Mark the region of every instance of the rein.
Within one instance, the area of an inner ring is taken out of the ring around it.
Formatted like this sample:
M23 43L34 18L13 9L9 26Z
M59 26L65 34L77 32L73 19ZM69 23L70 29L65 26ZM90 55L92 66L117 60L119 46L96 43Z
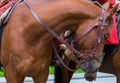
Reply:
M68 70L74 72L75 70L70 68L66 65L65 64L59 55L56 49L56 47L54 41L52 41L52 44L54 52L60 63Z

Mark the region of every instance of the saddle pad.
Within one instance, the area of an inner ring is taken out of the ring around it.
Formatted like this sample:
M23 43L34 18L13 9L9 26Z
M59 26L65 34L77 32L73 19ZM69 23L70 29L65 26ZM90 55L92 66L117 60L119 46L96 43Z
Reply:
M10 2L5 4L0 7L0 16L11 6L19 0L11 0Z

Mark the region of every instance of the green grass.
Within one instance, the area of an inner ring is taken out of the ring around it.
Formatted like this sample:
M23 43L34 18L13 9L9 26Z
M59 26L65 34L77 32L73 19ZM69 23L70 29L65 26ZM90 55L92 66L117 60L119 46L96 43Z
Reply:
M55 67L54 69L54 67L50 67L49 70L49 74L54 74ZM4 77L4 75L3 70L0 70L0 77ZM84 72L80 69L79 69L74 72L76 73L80 73Z
M3 71L0 70L0 77L4 77L4 75Z
M78 69L74 72L77 73L83 73L83 70L82 69Z
M54 70L55 68L54 67L50 67L49 70L49 74L54 74ZM74 72L77 73L83 73L83 70L79 69L78 69Z
M49 74L54 74L54 72L55 68L53 67L49 67Z

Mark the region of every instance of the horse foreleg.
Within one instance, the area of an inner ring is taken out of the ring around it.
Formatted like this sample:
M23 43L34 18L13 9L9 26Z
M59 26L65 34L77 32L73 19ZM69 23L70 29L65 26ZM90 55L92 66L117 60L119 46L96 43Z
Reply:
M62 83L62 75L61 68L62 67L59 66L55 67L54 79L55 77L54 81L56 82L53 83Z
M69 68L74 69L72 70L76 70L76 63L72 61L70 61L69 64ZM68 71L69 81L69 83L72 78L74 72L70 71Z
M116 82L116 83L120 83L120 71L119 70L115 70ZM117 68L116 67L116 69L117 69Z
M116 76L116 83L120 83L120 76Z
M4 71L6 79L7 82L5 83L23 83L25 77L18 75L20 74L15 73L15 72L11 67L7 66L4 68Z
M114 72L114 73L116 76L116 83L120 83L120 46L118 50L116 53L115 53L112 59L112 65Z
M34 83L46 83L48 77L49 71L49 67L47 67L39 71L39 73L35 76L33 77Z
M69 81L68 70L64 68L61 68L62 70L61 69L62 73L62 83L69 83Z
M55 82L53 83L69 83L68 76L68 70L61 65L63 64L60 65L56 67L55 68ZM65 60L67 59L65 58L64 62L68 67L69 61Z
M64 67L62 65L60 66L61 70L61 75L62 83L69 83L69 72L68 74L69 70L68 70ZM69 64L70 60L66 57L65 57L64 62L69 68Z

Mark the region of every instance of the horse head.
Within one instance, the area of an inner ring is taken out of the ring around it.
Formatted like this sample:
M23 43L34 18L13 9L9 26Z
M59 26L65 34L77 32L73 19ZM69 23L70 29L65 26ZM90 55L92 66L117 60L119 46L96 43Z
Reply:
M112 25L112 15L116 12L118 5L118 4L112 8L110 11L109 8L110 4L109 1L102 5L102 6L98 3L96 4L100 6L102 11L101 10L101 15L98 15L97 19L91 21L93 22L90 22L89 19L85 22L88 22L84 25L80 25L77 29L75 34L73 34L73 39L76 39L72 41L72 44L76 44L77 48L75 49L79 50L80 53L74 52L72 51L64 45L62 44L60 47L66 51L64 52L67 57L68 57L76 63L76 68L80 68L79 67L84 70L85 74L86 81L87 80L92 81L96 79L96 74L100 67L103 60L104 56L103 50L106 39L109 37L109 31ZM93 25L89 26L88 25L90 24L89 23ZM76 56L77 54L77 58Z
M90 31L92 32L91 33L87 35L82 39L79 41L77 45L79 49L79 51L83 53L83 56L87 56L87 55L89 56L85 59L87 60L83 59L83 62L81 61L80 69L81 68L84 70L85 74L85 76L83 76L87 79L85 80L92 81L96 79L96 75L98 74L96 74L100 67L102 63L105 53L103 53L103 49L104 47L105 41L109 36L108 37L110 28L112 25L112 19L111 21L112 15L116 12L118 5L118 4L113 8L110 10L109 11L109 7L110 3L108 2L106 2L103 6L103 8L105 8L105 10L106 12L107 10L106 15L107 16L103 17L101 15L100 20L101 18L105 19L105 25L104 23L101 27L105 28L97 31L99 32ZM100 36L98 36L99 33L100 35L101 33L101 38L99 38ZM90 42L86 44L86 43L84 44L83 42ZM99 24L98 26L93 26L99 28ZM104 9L103 10L102 8L102 12L104 12ZM88 50L84 49L87 48L88 48ZM76 31L80 31L80 27L79 30ZM94 34L94 35L91 34L95 33ZM98 37L96 37L97 35Z

